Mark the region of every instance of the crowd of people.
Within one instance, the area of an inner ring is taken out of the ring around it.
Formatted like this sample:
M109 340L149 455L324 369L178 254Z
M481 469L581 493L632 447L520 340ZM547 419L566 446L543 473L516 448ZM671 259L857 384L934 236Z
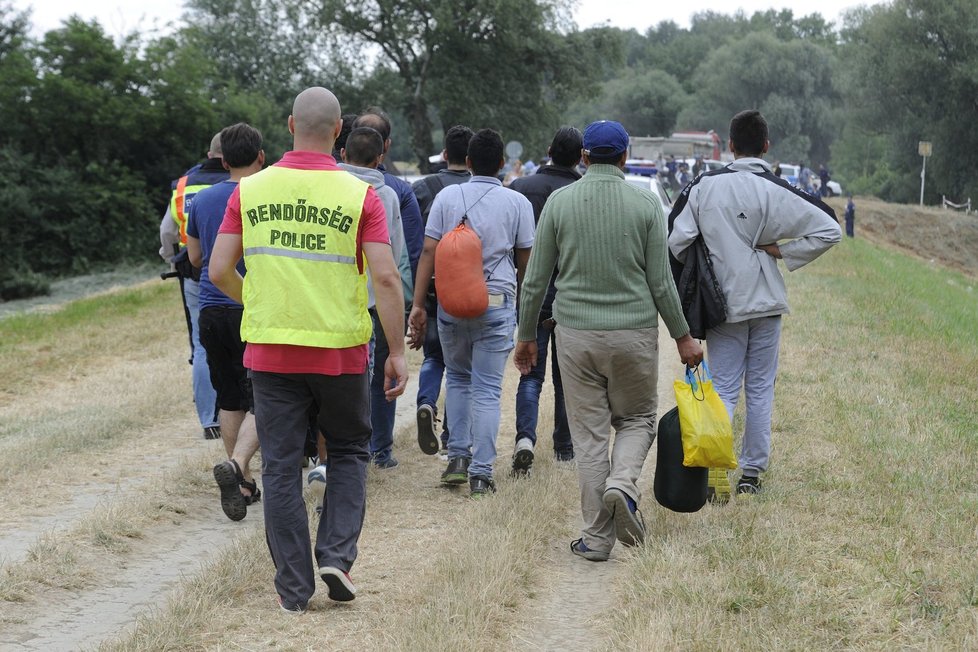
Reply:
M291 614L305 611L320 575L332 600L352 601L357 593L350 574L364 520L369 464L385 472L399 465L394 453L394 405L407 386L406 346L423 350L416 401L417 441L423 454L444 456L441 483L466 486L474 499L495 493L503 379L510 352L521 375L516 397L515 445L507 471L520 478L531 473L538 448L537 420L549 357L555 398L552 454L559 463L576 462L584 527L569 551L592 562L606 560L615 544L638 545L646 538L638 479L654 438L657 408L658 324L661 317L684 365L696 366L705 354L690 334L670 264L670 249L678 261L697 237L721 254L714 264L729 305L728 323L706 333L716 386L732 417L742 386L746 392L747 420L738 493L756 494L767 466L781 315L789 309L777 259L793 270L816 258L840 238L833 211L778 181L761 157L768 147L766 123L757 111L735 115L730 130L734 164L689 180L667 221L657 198L623 178L630 136L618 122L604 120L555 132L545 165L505 186L499 178L505 163L503 140L495 130L455 126L444 133L445 168L410 185L383 167L391 144L391 121L379 107L344 116L333 92L315 86L297 94L288 121L295 147L267 168L259 130L243 123L226 127L212 141L206 160L173 182L173 199L161 226L162 254L183 244L189 261L181 280L193 350L195 404L206 438L222 437L228 458L213 466L223 511L232 521L245 518L248 508L261 501L279 606ZM314 546L303 496L303 482L324 484ZM482 308L462 314L449 299L459 293L477 295ZM445 270L470 265L478 282L469 286ZM473 259L463 252L464 231L478 243ZM261 447L261 474L251 472L251 459ZM304 480L302 468L307 457L317 458ZM443 378L445 393L441 418L438 407Z

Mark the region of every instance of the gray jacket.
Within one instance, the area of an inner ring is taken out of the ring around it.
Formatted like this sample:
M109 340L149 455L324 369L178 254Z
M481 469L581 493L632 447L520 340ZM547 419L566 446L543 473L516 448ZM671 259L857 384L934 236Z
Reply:
M790 271L800 268L818 257L841 239L841 231L833 210L820 201L793 188L773 174L768 163L758 158L744 157L723 168L705 173L684 189L668 218L672 229L669 238L670 251L682 262L687 248L702 234L727 304L727 322L789 313L785 283L775 258L757 249L758 245L778 243L786 267Z
M394 261L399 267L405 254L405 242L400 210L400 201L396 191L386 185L383 173L376 169L360 167L344 163L339 163L340 168L352 174L361 180L371 184L384 205ZM376 301L368 268L368 307L373 309Z

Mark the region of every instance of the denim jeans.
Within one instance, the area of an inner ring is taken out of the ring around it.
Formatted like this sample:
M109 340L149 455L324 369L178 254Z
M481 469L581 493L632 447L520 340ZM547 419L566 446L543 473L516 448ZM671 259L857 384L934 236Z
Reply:
M192 360L192 380L194 401L201 426L205 428L219 425L217 417L217 394L210 380L210 373L207 361L206 352L200 341L199 320L200 309L199 300L199 283L189 279L184 279L183 286L183 292L186 305L191 317L193 349Z
M371 356L368 364L372 372L369 382L370 386L370 412L372 431L370 443L370 456L375 463L383 463L391 459L394 440L394 428L396 413L396 401L386 401L384 389L384 366L389 354L389 346L376 310L371 308L370 312L373 322L373 336L371 340Z
M438 309L438 327L447 371L446 400L451 409L451 426L448 448L449 458L468 457L471 448L470 477L479 475L491 478L496 454L496 441L500 419L500 396L505 366L510 352L514 346L515 307L513 298L505 296L503 306L491 307L480 317L471 319L457 319Z
M445 370L445 363L437 325L437 302L428 297L426 301L427 325L423 347L424 359L419 371L418 382L417 405L428 405L436 408L441 389L442 380ZM443 430L441 437L443 448L447 445L449 433L447 414L448 409L447 402L442 418Z
M556 338L552 329L542 325L537 325L538 362L529 374L520 377L516 400L516 439L529 438L536 445L539 404L539 399L545 379L549 345L551 357L552 380L554 388L554 453L563 456L573 456L573 447L565 407L562 383L556 350Z

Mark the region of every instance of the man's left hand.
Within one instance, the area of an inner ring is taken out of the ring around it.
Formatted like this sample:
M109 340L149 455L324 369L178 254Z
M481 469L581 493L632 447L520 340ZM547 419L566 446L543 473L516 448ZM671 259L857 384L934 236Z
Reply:
M771 244L761 245L757 245L757 249L763 251L773 257L777 259L781 259L782 257L779 246L776 242Z

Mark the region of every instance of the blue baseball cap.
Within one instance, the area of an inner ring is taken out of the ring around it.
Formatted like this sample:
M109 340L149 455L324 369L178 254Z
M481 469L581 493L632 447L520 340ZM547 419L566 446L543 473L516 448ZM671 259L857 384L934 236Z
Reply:
M590 124L586 128L583 135L583 148L589 155L593 153L603 156L607 156L624 153L628 149L629 135L621 124L615 121L601 120Z

